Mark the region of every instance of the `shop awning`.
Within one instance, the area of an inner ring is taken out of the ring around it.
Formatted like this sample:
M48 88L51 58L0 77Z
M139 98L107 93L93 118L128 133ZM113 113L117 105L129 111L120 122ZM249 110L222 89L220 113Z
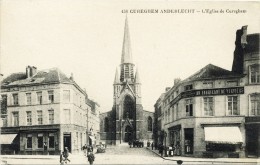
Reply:
M18 135L16 134L1 134L0 137L0 144L11 144L16 136Z
M205 141L211 143L216 143L231 144L235 144L242 143L242 136L239 128L237 127L204 127L205 135Z

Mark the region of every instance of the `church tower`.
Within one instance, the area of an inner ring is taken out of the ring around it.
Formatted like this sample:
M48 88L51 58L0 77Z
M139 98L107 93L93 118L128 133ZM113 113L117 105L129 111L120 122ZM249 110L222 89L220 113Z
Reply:
M122 49L120 69L120 75L118 75L118 71L116 68L116 72L113 87L114 85L114 98L113 109L115 116L116 121L114 127L116 128L115 132L116 144L120 144L126 142L136 139L140 139L142 135L141 134L143 118L143 109L141 101L141 84L139 74L137 70L134 74L134 68L135 66L133 62L132 55L131 47L130 36L127 16L125 22L123 44Z
M100 138L108 144L116 144L116 145L135 140L147 140L152 139L152 129L153 125L154 113L149 111L143 110L142 102L141 87L141 81L139 73L133 62L128 21L126 16L125 22L123 42L120 66L117 67L115 74L113 85L114 92L113 93L113 106L111 111L100 114Z

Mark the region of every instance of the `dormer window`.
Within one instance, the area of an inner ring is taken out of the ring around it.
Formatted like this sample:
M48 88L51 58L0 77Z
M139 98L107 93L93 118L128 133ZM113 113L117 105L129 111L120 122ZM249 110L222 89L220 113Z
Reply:
M184 90L186 91L191 90L193 89L193 85L191 84L189 85L184 86Z
M213 82L211 81L206 81L208 82L203 82L203 87L206 88L213 88Z

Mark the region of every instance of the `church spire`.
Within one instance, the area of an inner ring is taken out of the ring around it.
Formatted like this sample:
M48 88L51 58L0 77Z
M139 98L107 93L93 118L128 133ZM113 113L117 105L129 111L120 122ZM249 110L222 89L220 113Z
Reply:
M123 42L122 53L121 60L121 64L126 63L131 63L131 64L133 63L132 58L131 46L130 41L130 37L128 23L128 19L126 15L125 21L124 36Z
M114 84L120 83L118 75L118 70L116 69L115 77L114 82Z

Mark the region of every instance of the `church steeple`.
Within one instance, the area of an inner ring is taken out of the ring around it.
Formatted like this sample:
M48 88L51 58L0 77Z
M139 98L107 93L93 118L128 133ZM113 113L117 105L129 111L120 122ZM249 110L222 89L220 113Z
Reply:
M129 29L128 24L128 20L127 15L125 21L124 35L122 51L121 59L121 63L120 67L121 67L120 80L121 82L132 81L133 83L134 79L134 75L133 70L134 64L133 64L131 48L130 39Z
M133 63L132 58L131 46L130 39L129 29L128 24L128 19L126 15L125 21L124 36L123 42L122 53L121 60L121 64L126 63Z

